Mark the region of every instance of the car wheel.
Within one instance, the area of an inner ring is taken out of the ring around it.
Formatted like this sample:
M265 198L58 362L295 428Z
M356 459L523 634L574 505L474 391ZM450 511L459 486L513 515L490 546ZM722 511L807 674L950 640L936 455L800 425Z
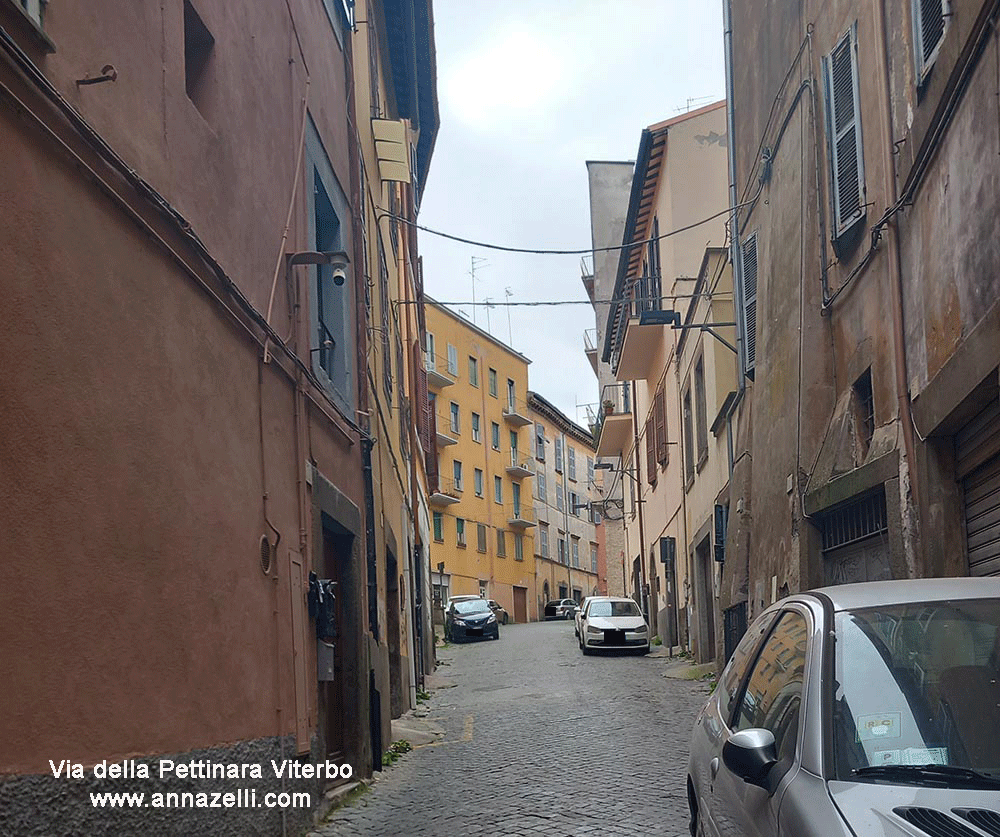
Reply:
M648 655L650 652L650 646L647 644L644 648L640 649L640 655Z
M508 618L509 620L508 614L505 613L503 617L502 624L507 625L508 623Z

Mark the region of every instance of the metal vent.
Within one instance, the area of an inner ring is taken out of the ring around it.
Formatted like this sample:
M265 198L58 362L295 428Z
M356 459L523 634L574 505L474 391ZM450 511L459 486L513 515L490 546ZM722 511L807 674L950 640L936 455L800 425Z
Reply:
M884 490L880 490L851 502L833 511L825 517L822 527L822 547L824 551L847 545L887 530L887 521L886 500Z
M1000 813L991 810L981 809L955 808L952 812L961 817L991 836L992 837L1000 837Z
M272 559L272 547L267 537L262 535L260 541L260 564L262 572L267 575L270 572Z
M940 811L932 809L916 807L902 807L894 809L894 813L912 825L922 830L933 837L981 837L976 832L969 828L960 821Z
M935 51L942 40L945 27L944 0L919 0L919 10L918 21L921 65L929 64Z

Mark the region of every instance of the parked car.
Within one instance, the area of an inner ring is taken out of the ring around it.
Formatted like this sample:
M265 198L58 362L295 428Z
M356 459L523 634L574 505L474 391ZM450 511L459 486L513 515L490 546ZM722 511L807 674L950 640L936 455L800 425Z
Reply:
M454 601L445 613L445 639L455 643L466 640L488 638L499 639L499 626L497 618L492 611L487 600L479 598Z
M472 600L481 598L483 597L473 594L462 594L449 597L445 606L445 611L455 602Z
M646 654L650 649L650 636L648 627L637 604L633 599L621 597L601 597L590 602L581 616L579 627L579 647L585 656L595 650L634 649Z
M544 609L544 615L546 620L557 619L567 619L572 618L574 610L578 605L574 599L564 598L565 599L553 600L546 603Z
M506 625L509 619L507 611L499 603L491 599L488 602L489 607L500 623Z
M691 834L808 837L812 835L945 835L1000 834L1000 598L1000 578L954 578L848 584L793 595L769 607L750 626L721 675L719 685L697 717L692 736L687 784Z
M578 638L580 635L580 627L582 618L589 602L599 599L607 599L607 596L590 596L584 598L578 607L574 612L575 628L575 634Z

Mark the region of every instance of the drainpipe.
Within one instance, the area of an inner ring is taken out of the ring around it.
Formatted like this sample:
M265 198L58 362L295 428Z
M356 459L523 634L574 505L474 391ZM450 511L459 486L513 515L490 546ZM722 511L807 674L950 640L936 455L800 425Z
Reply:
M886 232L890 239L887 255L890 278L890 304L892 324L894 372L897 400L897 412L902 431L905 451L905 466L901 468L900 479L901 509L904 536L904 556L909 577L920 575L916 562L920 534L917 522L918 502L918 483L916 476L915 446L908 391L903 302L902 278L899 257L899 240L894 220L886 225ZM874 55L885 87L880 110L881 148L885 151L892 148L891 125L891 81L887 59L888 49L883 0L873 0L874 18L878 47ZM883 178L888 204L893 207L898 200L894 159L890 154L888 163L884 168ZM912 498L912 504L907 498L907 486ZM908 532L911 537L908 543L905 537Z
M739 218L737 209L738 199L735 141L734 93L732 27L732 15L731 0L723 0L724 28L725 82L729 182L729 199L732 210L730 225L730 257L733 268L735 311L737 320L741 322L743 307ZM738 368L737 372L738 390L741 395L745 389L745 379L743 372L745 365L745 353L742 327L737 327L736 331ZM736 413L733 405L732 414Z
M640 470L639 465L640 459L639 436L637 412L637 389L634 380L631 384L633 431L633 437L635 441L634 456L635 458L632 477L635 483L635 489L637 496L637 506L639 526L640 568L642 609L646 615L647 623L649 618L648 585L645 566L646 557L645 552L645 539L643 509L644 500L642 482L639 476Z

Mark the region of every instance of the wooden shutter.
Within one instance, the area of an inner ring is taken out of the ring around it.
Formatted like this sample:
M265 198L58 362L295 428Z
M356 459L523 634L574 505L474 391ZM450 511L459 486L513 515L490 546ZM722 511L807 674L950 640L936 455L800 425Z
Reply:
M833 237L835 241L852 228L864 216L864 175L859 100L856 23L844 36L829 57L824 60L827 89L828 138L831 158L833 206L834 210Z
M913 0L912 7L918 84L923 82L937 55L938 48L943 38L947 20L946 14L950 14L950 4L945 0Z
M756 334L756 315L758 260L757 236L755 232L745 240L742 246L742 291L741 295L742 301L741 322L744 353L744 374L753 380L755 364Z
M656 457L659 464L665 468L669 460L669 449L666 428L665 391L662 385L655 394L654 407L656 449Z
M646 453L647 481L652 485L655 485L657 480L657 449L655 427L655 422L652 416L646 421L644 430Z

